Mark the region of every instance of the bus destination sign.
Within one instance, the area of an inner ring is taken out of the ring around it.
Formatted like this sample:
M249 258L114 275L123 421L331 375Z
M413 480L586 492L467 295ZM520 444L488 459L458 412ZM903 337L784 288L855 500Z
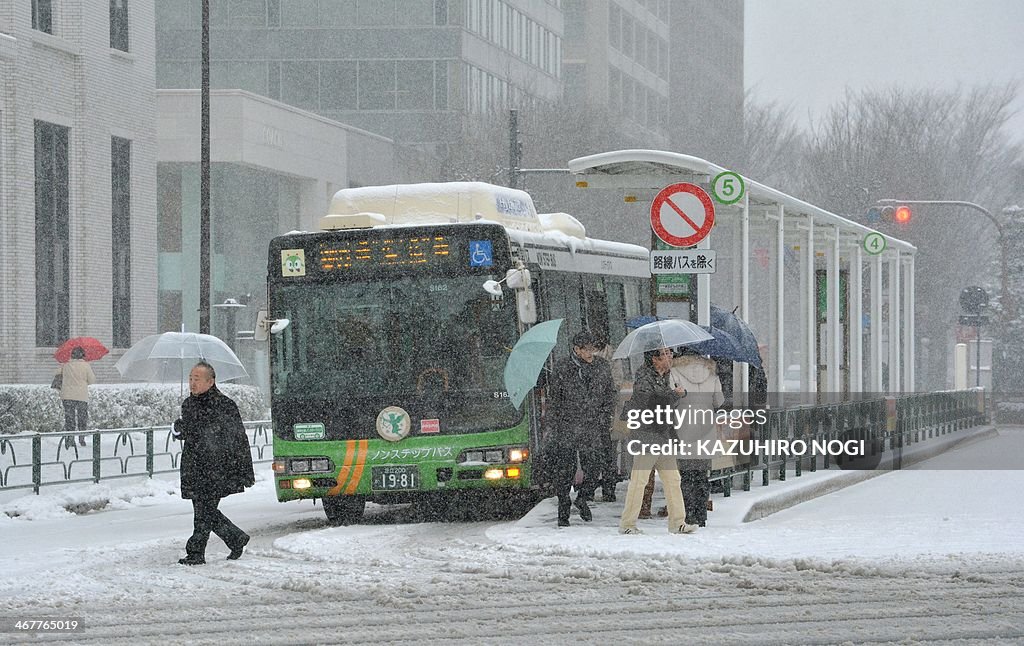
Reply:
M398 266L446 264L452 251L447 237L442 235L420 235L418 236L391 236L322 243L319 249L318 258L319 268L325 272L346 271L357 268L377 266Z

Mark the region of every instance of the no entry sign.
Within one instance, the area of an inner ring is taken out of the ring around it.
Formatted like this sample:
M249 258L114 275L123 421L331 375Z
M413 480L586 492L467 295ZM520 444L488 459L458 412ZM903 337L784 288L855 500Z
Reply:
M690 183L677 183L662 189L654 199L651 208L651 226L655 234L664 242L675 247L688 247L697 244L709 234L714 224L714 205L708 193L698 186Z

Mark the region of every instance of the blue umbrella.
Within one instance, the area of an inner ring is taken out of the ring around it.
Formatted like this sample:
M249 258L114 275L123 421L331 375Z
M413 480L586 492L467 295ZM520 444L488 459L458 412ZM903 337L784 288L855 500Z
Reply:
M564 319L556 319L537 324L523 334L512 349L504 369L504 384L513 405L518 409L531 389L535 387L541 371L557 341L558 332Z
M691 349L701 354L713 357L748 363L761 362L758 354L751 355L734 335L720 328L712 326L700 326L709 332L714 338L704 342L687 346Z
M734 337L737 343L738 355L746 358L736 360L745 362L760 369L762 365L757 340L747 324L733 313L711 304L710 309L710 322L713 327L721 329Z

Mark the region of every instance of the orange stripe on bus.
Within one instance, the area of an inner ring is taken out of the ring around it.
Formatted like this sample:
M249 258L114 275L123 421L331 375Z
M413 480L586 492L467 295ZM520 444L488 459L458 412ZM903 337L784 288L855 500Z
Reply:
M364 439L359 441L354 474L346 489L345 493L349 495L354 494L358 486L365 465L365 461L368 451L368 441Z
M342 468L339 472L336 480L337 484L328 491L328 495L333 496L340 494L345 482L349 476L354 458L355 448L356 442L352 440L346 441L344 461Z

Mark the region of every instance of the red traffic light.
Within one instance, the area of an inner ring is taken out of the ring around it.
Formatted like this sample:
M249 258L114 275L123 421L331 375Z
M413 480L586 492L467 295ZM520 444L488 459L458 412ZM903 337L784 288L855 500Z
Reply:
M910 207L905 205L901 205L894 210L893 219L897 224L906 224L910 222L912 215Z

